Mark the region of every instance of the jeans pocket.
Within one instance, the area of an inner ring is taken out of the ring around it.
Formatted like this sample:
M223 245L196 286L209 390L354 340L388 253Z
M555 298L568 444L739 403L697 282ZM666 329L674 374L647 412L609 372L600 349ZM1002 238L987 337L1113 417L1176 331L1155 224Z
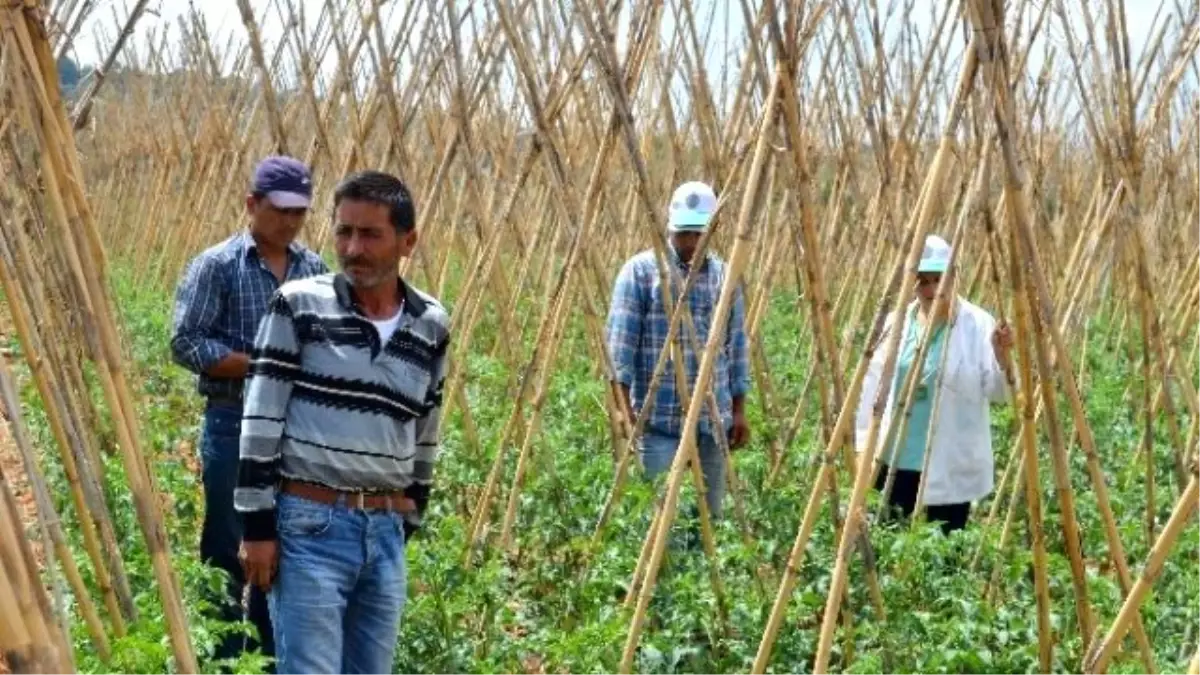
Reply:
M200 455L204 466L223 473L229 472L236 478L240 439L237 433L219 432L215 434L210 427L201 438Z
M328 531L332 522L333 514L333 507L308 500L292 497L288 495L281 495L278 502L277 521L277 530L281 533L310 537L320 536Z

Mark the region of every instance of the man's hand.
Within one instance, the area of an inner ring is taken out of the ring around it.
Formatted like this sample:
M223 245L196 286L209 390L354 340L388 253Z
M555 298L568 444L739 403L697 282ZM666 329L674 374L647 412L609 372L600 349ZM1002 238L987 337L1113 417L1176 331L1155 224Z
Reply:
M248 541L243 540L239 550L239 559L248 582L264 591L269 590L278 569L278 549L276 540Z
M1007 370L1011 364L1011 349L1014 343L1014 339L1011 329L1005 322L997 325L991 337L991 341L995 357L998 363Z
M741 448L749 442L750 438L750 428L745 415L745 396L735 396L732 400L732 426L729 441L731 450Z
M206 374L213 378L234 379L239 379L248 376L250 368L250 356L246 353L234 351L208 369Z
M744 412L739 410L733 413L733 422L730 435L730 449L738 449L744 446L749 442L751 434L750 428Z

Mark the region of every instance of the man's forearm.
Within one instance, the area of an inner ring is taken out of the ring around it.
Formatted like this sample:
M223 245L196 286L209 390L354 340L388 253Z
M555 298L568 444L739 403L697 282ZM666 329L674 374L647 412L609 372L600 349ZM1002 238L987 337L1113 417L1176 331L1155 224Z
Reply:
M221 341L204 337L194 330L188 329L176 333L171 342L171 351L175 362L198 374L203 374L213 378L239 379L247 376L250 369L250 357L248 353L233 350Z
M230 353L205 371L208 376L216 378L237 379L246 377L249 372L250 358L248 354L234 351Z

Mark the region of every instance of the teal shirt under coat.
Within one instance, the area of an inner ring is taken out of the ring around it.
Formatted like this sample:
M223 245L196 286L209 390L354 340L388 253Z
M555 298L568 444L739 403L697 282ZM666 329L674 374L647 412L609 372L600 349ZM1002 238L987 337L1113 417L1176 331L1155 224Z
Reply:
M926 350L924 368L916 385L917 389L912 400L905 436L896 451L896 468L901 470L922 471L924 464L924 455L933 411L934 397L945 341L946 330L944 324L934 330L930 338L931 343ZM902 386L906 382L915 359L924 327L918 325L911 309L907 326L896 364L896 371L892 389L893 400L901 401ZM885 464L891 457L892 441L901 424L899 417L891 429L883 457Z

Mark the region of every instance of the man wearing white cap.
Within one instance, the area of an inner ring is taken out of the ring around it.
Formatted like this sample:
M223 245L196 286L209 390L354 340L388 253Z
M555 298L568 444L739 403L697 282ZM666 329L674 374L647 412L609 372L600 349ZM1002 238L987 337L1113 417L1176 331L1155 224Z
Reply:
M242 620L241 599L246 580L237 554L242 534L240 520L234 509L233 496L238 474L239 442L243 408L243 390L249 370L250 355L261 319L266 314L270 298L284 281L323 274L329 269L318 255L295 241L308 211L313 190L310 172L301 161L285 156L269 156L257 164L245 202L249 225L199 254L189 264L177 290L171 348L174 360L197 375L199 393L207 400L200 448L205 508L200 544L201 560L230 574L228 594L217 614L228 621ZM263 591L251 587L248 619L258 628L264 655L274 656L273 632ZM213 655L218 659L236 658L241 650L253 651L255 643L234 632L226 637Z
M994 487L994 460L991 441L989 404L1006 402L1011 396L1007 374L1012 372L1011 349L1013 338L1008 325L998 324L988 312L954 293L954 271L949 270L951 247L943 238L933 235L927 238L917 272L915 298L906 310L896 364L879 437L884 442L873 451L881 461L875 487L882 492L890 468L895 466L895 478L888 500L890 509L912 515L922 478L926 484L923 501L929 521L939 521L946 534L966 526L972 501L985 497ZM877 349L868 368L857 410L856 435L858 450L864 450L884 363L884 350ZM897 439L900 423L892 425L895 403L914 365L919 342L931 321L934 329L915 388L904 437ZM948 274L947 299L935 315L937 288L944 274ZM933 437L926 476L925 451L929 437ZM892 328L890 315L882 333L885 337ZM940 398L934 418L934 398Z
M653 370L666 339L670 317L666 311L655 251L647 248L626 262L617 276L607 323L607 342L626 413L632 421L647 402L646 398ZM711 383L718 403L721 428L713 430L707 408L700 418L697 441L706 488L706 501L713 518L720 518L725 485L725 461L714 434L724 434L732 448L741 448L751 437L744 406L750 384L747 338L744 329L744 297L740 287L735 294L722 347L718 351ZM672 281L672 308L680 300L679 293L692 265L698 265L696 280L687 298L698 345L706 345L726 272L726 263L710 251L699 262L694 260L699 239L708 227L718 202L712 188L701 182L686 182L675 190L669 207L667 265ZM682 408L680 394L676 389L675 366L669 362L652 404L640 450L643 464L650 479L669 469L679 444L686 410ZM684 357L689 396L699 370L699 355L693 351L681 328L677 339Z

